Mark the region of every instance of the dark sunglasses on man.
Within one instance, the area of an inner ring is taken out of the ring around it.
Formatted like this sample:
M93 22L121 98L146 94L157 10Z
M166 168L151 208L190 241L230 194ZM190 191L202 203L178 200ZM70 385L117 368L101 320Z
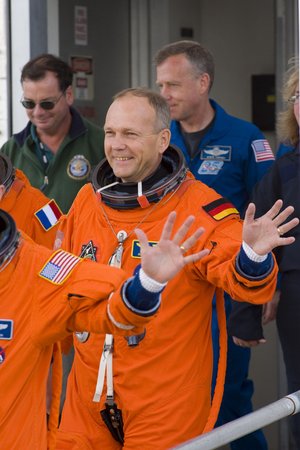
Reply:
M52 110L56 105L65 93L66 92L62 92L62 94L55 100L44 100L38 103L34 102L33 100L29 100L23 99L22 98L21 103L25 109L34 109L36 106L38 104L42 109L47 110Z

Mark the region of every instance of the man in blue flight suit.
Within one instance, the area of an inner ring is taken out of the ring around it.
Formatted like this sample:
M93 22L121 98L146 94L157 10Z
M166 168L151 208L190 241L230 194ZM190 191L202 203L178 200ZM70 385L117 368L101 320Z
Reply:
M274 161L274 156L267 140L255 125L227 114L221 106L208 97L214 80L214 59L208 50L195 41L179 41L165 46L156 53L155 60L157 75L157 85L170 106L172 120L171 125L171 143L177 145L182 151L189 167L195 177L213 188L223 196L228 198L243 216L253 187L263 176ZM253 382L247 378L250 360L250 348L237 347L229 336L228 341L228 350L227 369L223 400L217 424L220 425L242 416L252 411ZM268 446L262 431L258 430L232 443L231 450L266 450ZM214 361L214 384L216 380L219 351L219 335L215 305L213 315ZM231 298L226 294L226 312L228 318L231 310Z

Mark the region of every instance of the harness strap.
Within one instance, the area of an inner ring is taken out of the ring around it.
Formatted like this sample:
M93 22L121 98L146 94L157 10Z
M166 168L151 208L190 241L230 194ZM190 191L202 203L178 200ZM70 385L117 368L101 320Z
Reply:
M96 387L93 399L94 402L99 402L103 391L104 382L105 378L105 373L107 377L107 401L113 401L114 397L113 386L113 372L112 363L113 341L113 334L106 334L102 353L99 365L97 381Z

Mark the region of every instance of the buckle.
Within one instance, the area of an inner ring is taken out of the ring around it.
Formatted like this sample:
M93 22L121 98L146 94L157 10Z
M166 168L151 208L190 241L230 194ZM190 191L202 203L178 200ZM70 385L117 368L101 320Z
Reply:
M129 347L134 347L138 346L141 340L143 340L146 334L146 329L144 329L143 333L141 333L137 335L133 335L125 336L125 338Z
M105 404L105 409L101 410L100 414L104 422L115 440L123 445L124 443L124 433L123 428L122 411L116 407L118 406L114 402L110 405L107 401Z

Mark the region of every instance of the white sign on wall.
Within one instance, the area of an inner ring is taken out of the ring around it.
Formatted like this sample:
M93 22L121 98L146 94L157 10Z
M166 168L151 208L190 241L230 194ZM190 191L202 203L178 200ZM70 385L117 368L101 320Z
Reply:
M93 58L89 56L70 56L70 64L72 68L74 76L73 79L73 87L75 95L75 99L82 100L94 100L94 85L93 62Z
M88 28L87 7L85 6L75 6L74 21L74 31L75 45L87 45L88 43Z

